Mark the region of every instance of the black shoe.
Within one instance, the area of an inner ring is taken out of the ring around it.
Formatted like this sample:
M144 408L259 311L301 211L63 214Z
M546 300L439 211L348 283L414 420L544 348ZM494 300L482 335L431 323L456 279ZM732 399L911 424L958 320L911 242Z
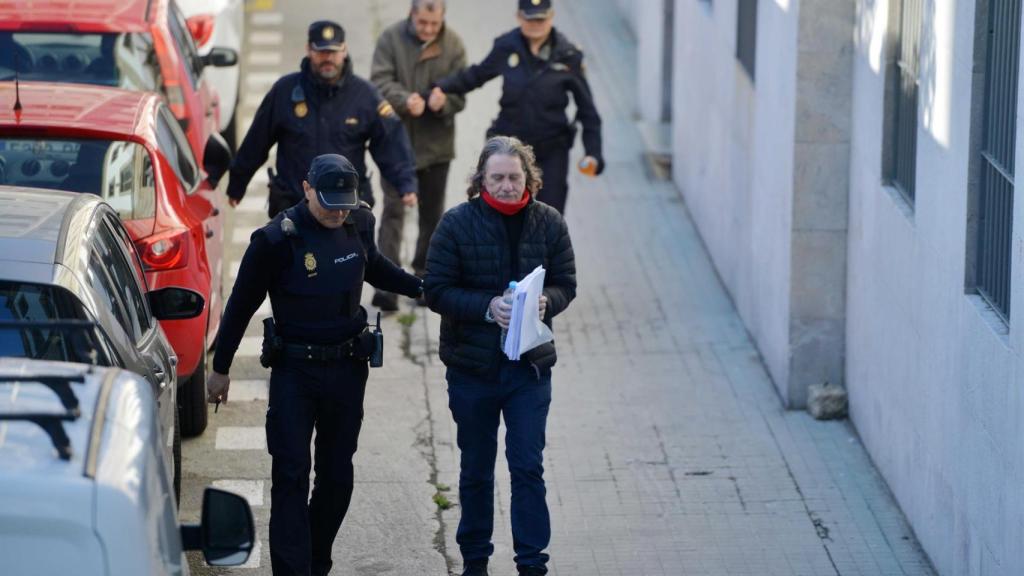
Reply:
M465 565L462 576L488 576L487 561L480 561L470 562Z
M383 312L394 312L399 310L398 302L398 298L396 294L385 292L377 292L373 297L371 303L374 306L378 308Z
M547 570L546 566L540 565L518 565L517 567L519 576L544 576L547 574Z

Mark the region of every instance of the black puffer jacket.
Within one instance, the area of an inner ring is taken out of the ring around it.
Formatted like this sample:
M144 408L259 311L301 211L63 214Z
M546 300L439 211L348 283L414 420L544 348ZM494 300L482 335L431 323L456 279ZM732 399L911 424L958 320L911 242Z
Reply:
M501 358L499 325L484 320L491 299L503 292L511 279L510 250L503 216L476 197L446 212L436 229L428 251L424 289L429 307L442 316L439 356L446 365L484 376L495 375ZM526 207L518 257L518 268L524 276L541 264L546 270L544 293L548 299L545 321L551 327L551 319L566 309L576 294L575 260L566 222L554 208L531 199ZM554 342L537 348L524 355L524 359L543 370L554 365L556 358Z

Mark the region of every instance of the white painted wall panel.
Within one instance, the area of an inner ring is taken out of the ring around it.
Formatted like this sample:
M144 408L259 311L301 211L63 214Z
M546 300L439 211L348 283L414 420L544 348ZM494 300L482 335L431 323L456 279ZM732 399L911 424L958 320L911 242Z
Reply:
M1024 249L1014 253L1011 335L1000 336L964 289L974 4L970 1L925 3L916 204L908 216L899 199L880 184L883 104L882 50L888 7L885 2L859 0L854 73L847 323L847 378L852 418L863 440L940 573L1000 575L1024 574L1024 554L1020 545L1024 530L1024 506L1020 486L1024 471L1022 325L1021 303L1024 286ZM1023 246L1024 214L1019 192L1014 223L1015 246Z

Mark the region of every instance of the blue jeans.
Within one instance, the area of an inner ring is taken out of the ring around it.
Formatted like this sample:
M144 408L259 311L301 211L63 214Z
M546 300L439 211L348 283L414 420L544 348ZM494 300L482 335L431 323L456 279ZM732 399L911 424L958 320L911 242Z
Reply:
M503 417L506 428L506 456L511 477L511 521L516 564L523 566L544 566L549 557L543 552L550 542L550 518L545 498L546 490L543 478L543 454L546 425L551 399L551 371L536 372L526 363L504 361L495 381L452 368L447 370L449 406L457 426L457 442L461 452L461 464L459 494L462 512L456 538L465 562L485 560L493 553L494 475L499 417Z

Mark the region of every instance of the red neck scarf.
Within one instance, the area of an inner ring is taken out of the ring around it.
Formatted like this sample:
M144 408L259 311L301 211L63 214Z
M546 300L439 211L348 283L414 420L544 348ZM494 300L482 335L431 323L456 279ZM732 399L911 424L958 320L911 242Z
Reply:
M506 216L510 216L516 214L527 205L530 199L530 193L527 189L520 200L516 202L504 202L497 199L490 195L488 191L484 190L481 193L481 198L491 207L500 213Z

